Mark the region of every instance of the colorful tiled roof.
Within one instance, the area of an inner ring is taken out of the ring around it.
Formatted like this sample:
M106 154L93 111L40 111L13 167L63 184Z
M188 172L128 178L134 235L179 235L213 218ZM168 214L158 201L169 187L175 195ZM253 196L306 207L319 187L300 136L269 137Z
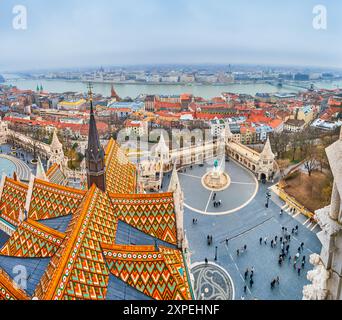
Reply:
M107 265L112 274L139 291L156 300L191 300L191 295L189 285L189 281L181 252L179 250L164 247L160 247L158 252L154 246L114 246L102 245Z
M4 186L0 201L0 210L1 214L0 217L2 218L14 226L18 226L20 222L19 221L19 214L20 210L24 211L26 200L27 195L28 187L27 185L20 182L6 177Z
M169 243L176 245L177 243L176 219L174 209L174 201L172 193L165 193L161 194L140 194L130 195L110 194L116 216L121 220L141 231Z
M41 220L54 218L67 215L74 214L81 202L86 192L83 191L61 186L54 184L41 180L35 179L33 187L32 195L30 203L30 207L28 217L34 220Z
M21 289L17 287L8 275L0 268L0 300L28 300L30 299L28 295Z
M37 258L41 258L52 257L56 252L60 246L65 236L65 235L30 219L26 220L17 229L4 246L0 252L1 255L14 257Z
M46 174L47 178L48 178L49 182L65 186L67 183L67 177L66 177L58 164L53 164L49 169Z
M61 247L51 261L36 291L36 296L41 299L68 300L84 299L85 300L101 300L105 299L109 276L109 272L103 257L100 242L107 244L114 244L117 221L115 217L109 197L94 186L88 192L80 207L75 214L66 233L66 238Z
M130 162L127 157L121 149L119 145L112 139L111 138L106 149L106 179L107 191L111 193L122 193L127 194L136 192L136 185L137 173L135 165Z

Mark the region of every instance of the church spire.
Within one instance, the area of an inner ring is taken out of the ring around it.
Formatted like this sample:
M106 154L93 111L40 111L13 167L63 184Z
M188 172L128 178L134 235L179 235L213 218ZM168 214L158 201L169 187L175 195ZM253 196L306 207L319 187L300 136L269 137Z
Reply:
M97 129L93 106L92 89L91 85L89 83L89 89L90 113L89 129L88 140L88 146L86 152L86 162L87 174L88 188L90 189L92 186L94 184L104 192L106 188L105 183L105 165L104 161L105 155L103 148L100 143L100 141Z

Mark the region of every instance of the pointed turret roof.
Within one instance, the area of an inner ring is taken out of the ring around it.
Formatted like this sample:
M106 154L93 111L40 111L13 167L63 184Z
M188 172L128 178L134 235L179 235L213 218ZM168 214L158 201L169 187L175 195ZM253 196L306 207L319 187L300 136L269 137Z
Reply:
M230 128L229 124L227 123L225 126L225 130L224 128L222 135L223 133L223 137L226 139L227 138L231 138L233 135Z
M174 165L174 167L170 181L169 188L168 187L168 192L176 192L179 188L180 190L180 183L178 173L176 167L176 165Z
M45 170L41 161L40 157L38 157L38 160L36 174L36 178L41 180L48 181L45 171Z
M52 139L51 146L50 144L51 149L59 149L63 147L62 143L59 140L57 134L57 129L55 129L53 133L53 137Z
M261 154L261 157L264 158L275 158L275 156L273 152L272 151L271 145L269 137L268 137L267 141Z
M169 148L167 144L166 143L165 138L163 133L161 133L160 138L158 144L156 148L156 152L158 152L158 151L162 153L165 152L169 152Z

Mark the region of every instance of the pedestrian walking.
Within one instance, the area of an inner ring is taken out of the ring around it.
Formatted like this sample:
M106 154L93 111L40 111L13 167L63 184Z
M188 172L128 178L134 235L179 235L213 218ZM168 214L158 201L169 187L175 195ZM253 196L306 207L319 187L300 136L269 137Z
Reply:
M247 279L249 272L248 268L245 272L244 277L245 275L245 281Z
M226 238L226 244L228 247L229 240L230 239Z
M209 259L205 258L205 265L208 265L208 260Z
M274 242L272 239L271 244L271 248L273 248Z
M252 288L254 283L253 279L250 279L250 288Z
M302 250L304 247L304 243L302 241L301 246Z
M276 281L276 282L279 286L280 283L280 279L279 276L277 276Z
M262 240L263 240L261 236L259 240L260 246L262 244Z
M244 293L248 292L247 291L247 286L245 284L244 289Z
M240 250L238 248L237 250L236 253L237 251L237 256L241 255L240 254Z
M247 245L244 245L244 251L247 251Z
M265 245L267 245L267 242L268 238L266 237L265 236L264 241Z
M293 257L289 256L289 263L291 263L292 258Z
M298 271L298 276L300 276L301 272L301 268L299 266Z
M271 290L273 290L275 285L275 280L273 279L271 283Z
M275 242L277 242L278 238L278 236L275 236Z

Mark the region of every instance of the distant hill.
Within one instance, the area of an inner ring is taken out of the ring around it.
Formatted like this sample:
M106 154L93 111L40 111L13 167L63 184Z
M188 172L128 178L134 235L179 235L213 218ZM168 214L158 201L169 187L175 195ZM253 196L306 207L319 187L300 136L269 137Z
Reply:
M5 81L4 77L0 74L0 83L4 83Z

